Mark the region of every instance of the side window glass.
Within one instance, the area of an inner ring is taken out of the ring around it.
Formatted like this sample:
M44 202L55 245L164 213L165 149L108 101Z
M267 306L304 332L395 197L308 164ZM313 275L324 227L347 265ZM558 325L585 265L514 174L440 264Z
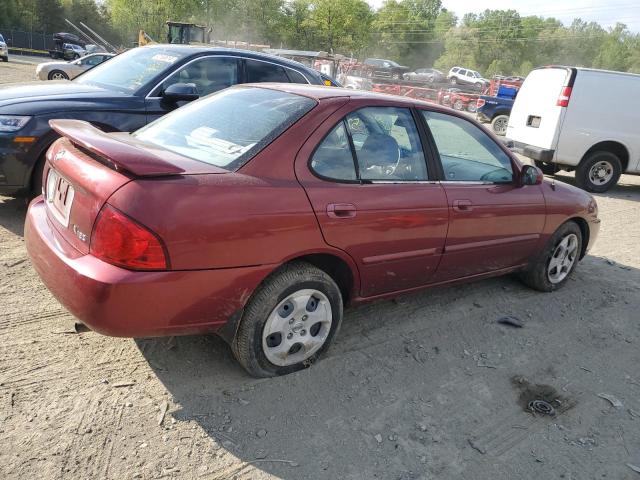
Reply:
M484 132L470 122L455 116L431 111L421 111L434 138L444 171L446 181L477 181L497 183L511 183L513 179L513 173L511 161L507 154Z
M279 82L290 83L283 67L265 62L253 60L246 60L247 76L247 80L249 83L272 82Z
M311 162L311 168L319 175L330 179L341 180L357 180L354 162L346 130L342 120L321 142L314 153Z
M189 64L173 74L163 82L159 94L169 86L178 83L194 83L201 97L234 85L238 83L238 67L236 59L225 57L205 57Z
M305 77L303 75L296 71L292 69L286 69L286 72L288 76L291 83L307 84L309 83Z
M349 130L354 144L361 180L396 181L419 181L427 179L427 169L422 147L416 125L409 109L390 107L366 107L350 114L346 117Z

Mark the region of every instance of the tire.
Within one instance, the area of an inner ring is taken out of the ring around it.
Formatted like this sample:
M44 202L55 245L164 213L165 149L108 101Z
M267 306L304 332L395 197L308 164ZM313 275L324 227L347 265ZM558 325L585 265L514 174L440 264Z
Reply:
M492 130L496 135L500 135L502 136L506 135L507 127L509 119L509 115L498 115L492 119L491 124Z
M582 233L580 228L574 221L569 221L560 226L551 237L542 251L535 260L520 276L524 284L538 291L549 292L559 289L567 282L574 270L579 260L582 249ZM551 262L555 259L556 266L564 254L560 244L572 238L567 244L570 248L569 256L562 260L561 267L553 266ZM564 263L565 259L570 261L569 267Z
M34 167L31 176L31 180L29 186L28 196L30 200L38 196L42 193L43 182L42 180L45 162L44 154L38 161Z
M64 72L60 70L52 70L48 75L48 80L67 80L69 79L68 75Z
M535 160L537 161L534 161L535 165L546 175L554 175L557 171L561 170L559 166L556 164L539 161Z
M455 85L457 84L457 80L456 77L451 77L449 81L451 85Z
M575 177L578 185L585 190L596 193L602 193L607 191L617 183L621 174L622 169L622 165L618 156L610 152L604 151L597 151L586 156L580 163L576 169Z
M6 57L2 57L2 61L4 62L8 62L9 59L8 56L4 56Z
M343 314L343 302L340 290L332 278L323 271L312 265L305 262L295 262L284 266L267 278L254 294L245 309L236 334L232 342L232 350L235 357L250 375L257 377L269 377L291 373L310 366L326 351L340 327ZM322 335L323 339L316 340L316 351L310 347L311 355L306 356L302 342L309 342ZM306 307L296 307L289 300L295 298L304 300L310 294ZM303 323L309 318L329 318L330 324L318 322L313 324ZM284 349L280 350L282 357L276 357L277 348L284 340ZM314 297L317 301L314 310L310 310L309 303ZM273 342L273 351L269 351L269 342ZM287 308L293 308L292 313L287 315ZM272 334L268 336L267 328L272 328ZM315 334L311 334L313 330L319 324ZM298 351L293 351L296 345L300 346ZM281 361L280 366L274 361Z
M484 88L483 84L479 83L475 83L474 85L474 89L478 91L482 91Z
M471 101L467 106L467 111L474 113L477 111L477 105L475 102Z
M452 107L456 110L461 111L464 109L464 105L462 101L459 99L458 99L453 103Z

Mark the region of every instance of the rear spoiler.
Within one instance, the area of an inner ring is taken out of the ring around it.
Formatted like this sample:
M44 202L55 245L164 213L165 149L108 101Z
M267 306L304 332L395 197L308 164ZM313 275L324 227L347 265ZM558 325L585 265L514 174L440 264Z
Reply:
M113 164L116 170L124 170L140 177L149 176L172 175L184 173L184 169L165 160L153 153L152 148L140 148L134 144L134 139L130 142L123 138L121 133L117 138L112 134L104 132L85 121L62 119L48 121L51 128L62 136L69 139L73 144L106 161Z

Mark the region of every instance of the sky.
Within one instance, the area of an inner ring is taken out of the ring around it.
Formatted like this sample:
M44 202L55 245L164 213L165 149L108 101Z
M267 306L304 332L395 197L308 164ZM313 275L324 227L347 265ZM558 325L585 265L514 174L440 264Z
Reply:
M605 27L613 26L617 22L625 23L632 32L640 32L640 0L515 0L442 0L443 6L454 13L460 18L466 13L479 13L487 9L513 9L519 12L522 16L533 15L545 17L554 17L560 20L567 26L574 18L579 17L586 21L595 21ZM367 0L375 8L380 7L384 0Z

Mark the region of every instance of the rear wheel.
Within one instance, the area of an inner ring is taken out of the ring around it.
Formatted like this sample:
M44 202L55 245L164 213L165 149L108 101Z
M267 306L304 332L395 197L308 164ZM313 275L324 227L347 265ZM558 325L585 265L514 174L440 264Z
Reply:
M622 166L619 158L614 153L603 151L598 151L590 154L583 159L576 169L576 181L580 187L590 192L601 193L608 190L617 183L621 174Z
M467 110L472 113L475 113L477 110L477 105L475 102L471 101L467 106Z
M49 73L48 78L50 80L67 80L69 79L68 75L64 72L59 70L54 70Z
M460 111L464 109L464 105L462 101L458 99L453 103L453 108Z
M450 84L455 85L457 84L457 81L456 77L452 77L450 80Z
M521 275L522 282L534 289L545 292L551 292L563 286L572 274L579 259L582 248L582 233L579 226L573 220L561 225L551 237L544 249L534 262Z
M268 377L286 374L308 367L327 349L338 330L342 319L343 307L340 290L331 277L318 268L304 262L297 262L285 266L270 276L256 292L250 301L245 310L232 345L234 356L251 375L258 377Z
M509 115L499 115L493 118L492 122L491 120L492 131L498 135L502 135L502 136L506 135L507 127L509 119Z

